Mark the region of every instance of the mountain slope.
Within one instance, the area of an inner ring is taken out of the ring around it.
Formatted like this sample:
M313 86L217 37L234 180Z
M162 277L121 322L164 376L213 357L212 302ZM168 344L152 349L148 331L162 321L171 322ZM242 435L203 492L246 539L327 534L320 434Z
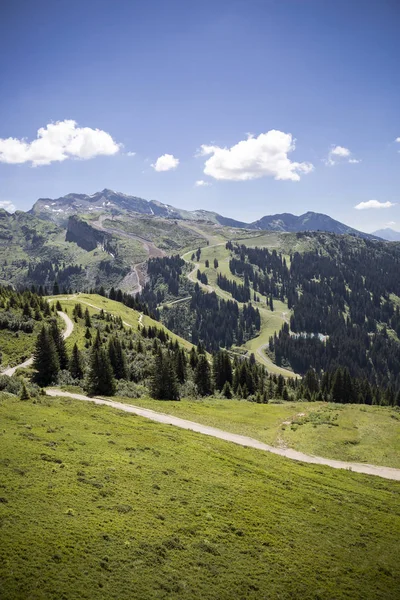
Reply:
M246 223L221 216L214 212L202 210L188 211L165 204L155 200L148 201L142 198L121 193L106 188L91 195L71 193L57 199L42 198L36 201L29 213L46 220L50 220L65 226L69 217L74 214L86 215L99 214L121 215L128 213L133 213L178 220L208 221L217 224L242 228L247 227Z
M394 230L390 228L386 228L375 231L372 235L379 237L387 241L400 241L400 232Z
M247 223L223 216L215 212L204 210L198 210L190 211L177 208L154 200L150 201L111 190L105 189L100 192L90 195L72 193L57 199L39 199L29 212L43 219L53 221L61 225L66 226L69 216L76 214L90 218L100 214L109 214L113 216L132 214L176 220L195 221L204 221L218 225L243 229L290 232L311 231L326 231L331 233L356 235L368 239L375 239L377 235L361 232L342 223L324 214L311 212L298 216L288 213L267 215L258 220L251 223Z
M265 216L247 226L252 229L292 232L309 231L322 231L339 234L347 234L356 235L365 239L375 239L380 236L373 234L367 234L350 227L324 214L310 211L299 216L288 213L277 214L269 216Z
M0 283L18 286L43 285L51 289L55 280L63 287L78 289L103 286L108 287L118 284L129 272L131 264L145 260L147 256L140 243L133 240L122 240L115 236L111 238L104 233L94 231L90 226L86 227L83 234L88 245L84 248L78 237L70 242L66 238L66 230L53 222L37 218L31 214L18 211L12 215L0 209Z

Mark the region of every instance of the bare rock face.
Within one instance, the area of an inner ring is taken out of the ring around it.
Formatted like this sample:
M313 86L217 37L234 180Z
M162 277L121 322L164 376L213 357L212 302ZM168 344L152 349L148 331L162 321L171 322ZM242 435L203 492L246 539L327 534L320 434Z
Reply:
M79 246L87 251L92 251L98 247L105 248L112 237L108 233L100 231L81 219L76 214L69 217L65 241L74 242Z

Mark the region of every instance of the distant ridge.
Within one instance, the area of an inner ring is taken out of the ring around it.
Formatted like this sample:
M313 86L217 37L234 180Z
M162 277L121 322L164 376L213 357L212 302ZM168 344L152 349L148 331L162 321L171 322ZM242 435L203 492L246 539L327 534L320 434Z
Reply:
M400 241L400 232L394 230L390 228L386 228L375 231L372 235L379 237L387 241Z
M355 235L367 239L377 239L378 233L368 234L350 227L324 214L313 212L307 212L299 216L287 213L265 216L258 220L251 223L247 223L223 216L215 212L203 210L186 211L154 200L149 201L142 198L121 193L106 188L91 195L71 193L57 199L42 198L37 201L29 212L40 218L52 221L65 226L70 216L74 214L106 213L113 214L135 213L145 215L178 220L205 221L222 226L257 230L287 232L316 231Z

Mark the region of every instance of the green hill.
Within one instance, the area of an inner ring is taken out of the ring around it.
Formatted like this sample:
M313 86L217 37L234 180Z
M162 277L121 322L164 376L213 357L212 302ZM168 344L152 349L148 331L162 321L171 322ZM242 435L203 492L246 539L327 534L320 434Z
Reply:
M399 524L398 484L325 467L304 466L277 457L129 416L108 409L65 399L45 399L21 402L3 394L0 400L0 417L2 422L0 471L1 477L0 595L6 600L25 598L36 600L62 596L66 598L175 598L206 599L275 598L368 599L396 597L400 580L397 552Z

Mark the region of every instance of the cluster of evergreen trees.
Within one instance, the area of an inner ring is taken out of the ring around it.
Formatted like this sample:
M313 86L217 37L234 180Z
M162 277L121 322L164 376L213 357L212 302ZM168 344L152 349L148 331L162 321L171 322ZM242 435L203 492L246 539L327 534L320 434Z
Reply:
M149 280L143 288L141 294L137 296L137 300L147 306L150 313L158 318L158 312L157 307L167 300L171 300L188 295L193 286L183 274L186 263L179 255L168 257L149 259L147 269Z
M324 372L320 377L314 369L309 369L302 379L297 392L296 399L327 401L341 403L357 403L390 406L400 406L400 391L395 391L394 387L390 385L385 388L370 384L367 378L355 378L350 375L350 370L346 367L337 367L336 369Z
M244 303L249 301L251 297L249 286L239 284L235 281L230 280L225 276L219 273L217 275L217 285L222 289L230 293L234 299L240 302Z
M240 308L235 300L226 301L220 298L214 293L204 293L196 283L189 304L177 304L161 312L160 318L169 329L196 344L202 343L209 352L217 351L220 347L229 349L233 344L240 345L255 336L260 330L261 322L259 310L249 303Z
M388 244L329 234L313 234L319 246L315 251L291 254L289 268L283 256L263 248L247 248L243 245L226 244L233 254L230 264L231 272L243 276L245 287L250 283L256 291L265 294L287 301L293 312L290 319L290 329L285 323L280 333L271 338L269 348L278 365L290 366L297 372L304 375L310 367L314 368L319 378L326 372L332 373L341 368L347 368L351 377L396 393L400 390L400 311L393 301L392 295L400 295L400 279L398 275L400 264L400 247L395 244Z
M141 294L134 299L116 291L116 299L122 300L127 305L137 309L139 305L148 307L146 311L142 311L161 321L169 329L196 345L200 343L204 345L207 351L217 351L220 347L229 348L234 344L240 345L257 334L261 324L259 310L249 303L240 309L235 301L226 301L221 299L214 293L205 293L197 283L193 285L184 274L185 262L178 256L149 259L148 268L149 281L144 288ZM174 299L191 295L191 301L187 305L177 304L159 312L157 307L167 299ZM202 283L208 284L206 275L199 271L198 276ZM198 250L194 258L200 259L201 251ZM217 260L213 267L219 266ZM250 298L249 291L245 296Z
M48 287L50 290L56 280L61 287L69 288L72 281L79 281L84 271L82 265L68 265L55 259L54 261L45 260L35 263L30 263L28 267L27 280L36 286Z
M66 345L55 319L43 326L38 336L34 356L35 382L42 387L56 383L59 377L69 373L74 381L81 384L90 394L114 395L119 381L131 382L144 385L154 398L166 400L178 399L183 394L206 396L216 392L227 398L237 397L246 398L257 396L258 401L268 401L264 395L267 383L267 374L263 367L256 364L253 356L251 360L236 357L232 360L226 350L219 350L210 361L206 354L204 345L200 344L188 353L177 342L172 340L163 327L143 326L140 331L134 332L124 326L120 317L115 317L103 311L91 316L87 308L83 309L78 302L71 313L75 322L85 327L85 346L82 350L75 344L69 357ZM62 309L58 302L57 308Z

